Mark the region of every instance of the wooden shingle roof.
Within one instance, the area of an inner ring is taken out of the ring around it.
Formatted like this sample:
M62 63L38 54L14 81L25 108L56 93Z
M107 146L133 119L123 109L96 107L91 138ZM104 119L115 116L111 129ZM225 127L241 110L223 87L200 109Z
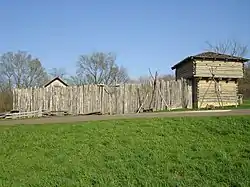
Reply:
M188 60L195 59L213 60L224 60L222 61L230 60L234 61L245 62L249 61L249 59L244 58L230 55L218 53L212 52L204 52L196 55L190 56L188 57L176 64L171 68L172 70L176 68L178 66L188 61Z
M68 86L68 84L64 82L61 78L57 77L56 77L50 81L43 86L46 87L50 85L50 84L56 80L60 81L63 85Z
M247 60L248 62L248 59L243 59L245 58L230 55L218 53L212 52L203 52L205 53L201 53L194 56L194 57L199 58L210 58L214 59L229 60L243 61Z

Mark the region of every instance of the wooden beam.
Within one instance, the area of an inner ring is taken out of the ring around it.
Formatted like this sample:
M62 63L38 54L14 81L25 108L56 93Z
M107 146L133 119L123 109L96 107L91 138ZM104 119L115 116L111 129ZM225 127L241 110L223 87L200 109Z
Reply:
M106 85L104 84L97 84L97 86L104 87Z
M195 77L196 80L199 81L203 79L202 77Z
M213 77L208 77L208 80L213 80Z

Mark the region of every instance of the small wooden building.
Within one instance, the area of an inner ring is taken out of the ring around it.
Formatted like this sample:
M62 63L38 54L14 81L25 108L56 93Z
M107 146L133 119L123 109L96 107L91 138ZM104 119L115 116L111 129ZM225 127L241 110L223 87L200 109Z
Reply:
M244 62L247 62L249 60L244 58L228 55L211 52L205 52L200 54L188 57L178 63L172 67L173 71L175 68L175 75L177 80L183 78L189 80L192 87L192 91L193 95L192 98L193 108L203 108L209 105L218 106L229 106L238 105L238 80L243 78L244 68Z
M66 87L69 85L63 81L63 80L58 77L56 77L44 85L44 88L51 86L56 87Z

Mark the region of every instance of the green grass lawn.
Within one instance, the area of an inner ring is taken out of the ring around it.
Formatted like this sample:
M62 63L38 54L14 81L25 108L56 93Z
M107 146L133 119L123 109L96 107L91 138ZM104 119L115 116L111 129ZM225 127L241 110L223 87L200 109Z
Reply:
M244 104L250 105L250 99L246 100L244 100L243 103Z
M12 187L31 186L37 187L54 186L66 187L81 186L200 186L250 186L250 117L205 117L201 118L170 118L122 120L96 122L89 122L80 124L46 125L0 126L0 186Z
M239 109L250 109L250 100L245 100L242 102L244 103L238 106L237 107L237 108L234 106L229 107L231 106L228 107L224 107L226 108Z

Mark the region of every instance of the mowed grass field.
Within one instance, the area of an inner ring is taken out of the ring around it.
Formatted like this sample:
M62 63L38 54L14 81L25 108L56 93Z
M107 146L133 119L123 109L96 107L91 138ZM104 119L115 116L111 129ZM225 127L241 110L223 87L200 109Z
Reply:
M87 122L80 124L31 125L9 126L0 126L0 186L12 187L33 186L37 187L52 186L68 187L81 186L181 186L250 186L250 117L205 117L201 118L165 118Z

